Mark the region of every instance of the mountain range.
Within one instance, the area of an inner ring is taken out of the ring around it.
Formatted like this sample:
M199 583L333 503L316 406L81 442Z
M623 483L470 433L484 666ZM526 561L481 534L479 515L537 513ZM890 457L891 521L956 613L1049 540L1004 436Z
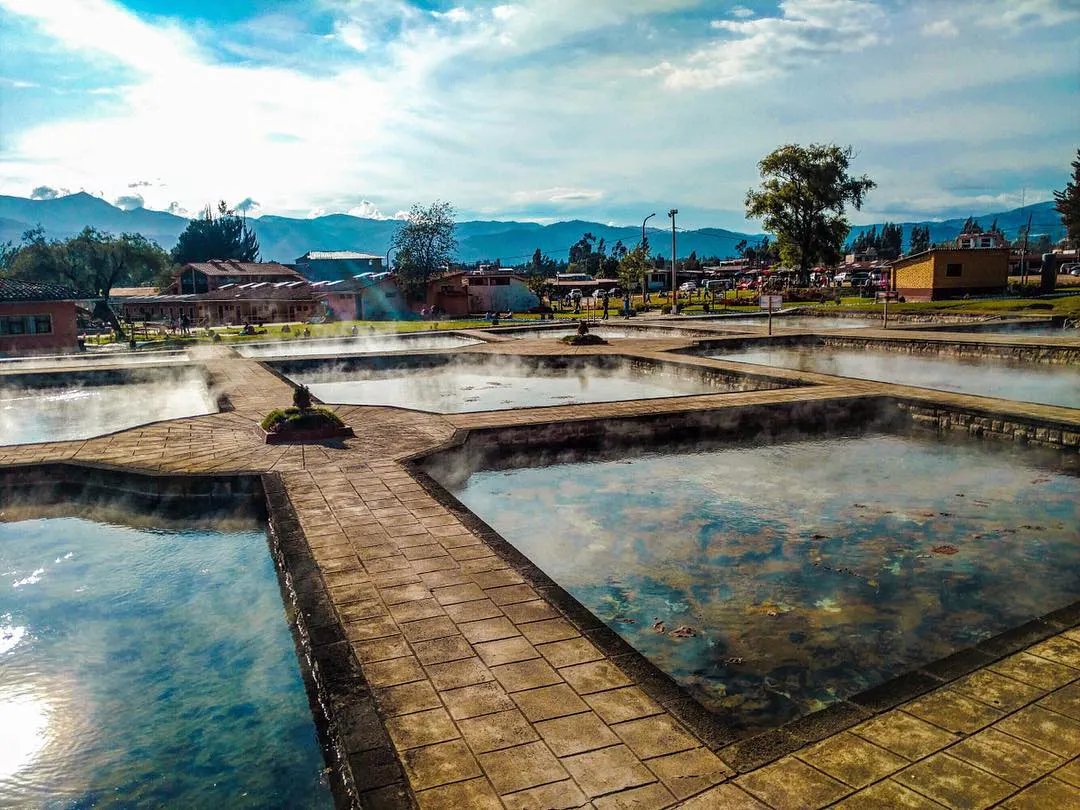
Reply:
M110 233L137 232L170 250L188 223L188 218L144 208L123 210L98 197L82 192L45 201L0 195L0 242L18 242L24 232L40 224L48 238L62 239L75 234L88 225ZM631 247L640 240L640 226L610 226L595 222L572 220L545 225L512 221L467 221L457 223L458 261L469 262L500 259L507 266L526 262L537 248L555 260L566 258L570 247L588 231L611 246L618 240ZM259 238L263 260L289 262L311 250L353 250L384 255L401 221L366 219L339 213L306 219L267 215L248 220ZM1052 201L977 217L977 221L987 230L996 219L999 228L1012 239L1031 216L1033 233L1048 233L1054 242L1065 235ZM676 244L680 258L696 252L698 256L734 257L739 240L758 241L762 235L741 233L718 228L679 231ZM953 239L961 232L964 219L904 223L905 245L913 225L929 225L932 243ZM649 228L653 254L670 254L670 231ZM852 228L851 239L873 226L863 225Z

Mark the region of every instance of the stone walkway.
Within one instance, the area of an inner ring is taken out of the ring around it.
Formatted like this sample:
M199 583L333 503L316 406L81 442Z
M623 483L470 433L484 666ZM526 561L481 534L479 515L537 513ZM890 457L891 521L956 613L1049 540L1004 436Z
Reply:
M339 407L338 411L364 438L332 445L265 446L254 429L263 414L290 401L291 387L257 363L217 349L201 360L233 405L232 412L160 423L86 441L0 447L0 465L60 459L173 472L279 472L319 566L344 633L379 707L361 738L349 740L349 757L366 806L440 808L665 808L777 808L1080 808L1080 631L1059 623L1054 634L1023 651L985 650L978 671L958 678L946 668L923 676L930 691L907 703L863 706L850 728L831 737L809 725L801 738L787 733L779 749L788 755L765 762L745 744L685 726L686 698L634 670L631 656L605 654L595 640L603 629L560 612L551 596L529 582L406 472L401 459L444 443L459 429L661 413L670 409L719 410L753 404L850 398L891 392L889 386L791 372L817 387L447 416L387 408ZM611 351L696 364L737 365L655 354L670 341L631 341ZM1080 411L1025 405L1021 416L1055 418L1080 427ZM484 345L483 351L543 353L549 350L533 340ZM1014 413L1019 405L985 398L963 397L968 406ZM913 388L902 393L933 402L948 396Z

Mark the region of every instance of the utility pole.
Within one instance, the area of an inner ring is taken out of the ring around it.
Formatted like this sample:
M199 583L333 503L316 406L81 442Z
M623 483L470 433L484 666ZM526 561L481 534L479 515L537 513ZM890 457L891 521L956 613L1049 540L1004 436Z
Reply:
M672 316L677 315L677 300L676 241L676 216L678 213L678 209L673 208L669 210L668 215L671 220L672 226L672 287L671 310Z
M645 254L646 265L642 279L642 302L643 306L647 303L648 295L647 290L649 271L648 263L649 251L646 249ZM647 245L646 226L647 221L657 214L654 212L643 219L642 228L642 238L641 242L643 247Z
M1021 282L1022 286L1027 284L1027 271L1026 258L1028 247L1028 242L1030 231L1033 212L1029 212L1029 217L1025 231L1023 245L1020 260Z

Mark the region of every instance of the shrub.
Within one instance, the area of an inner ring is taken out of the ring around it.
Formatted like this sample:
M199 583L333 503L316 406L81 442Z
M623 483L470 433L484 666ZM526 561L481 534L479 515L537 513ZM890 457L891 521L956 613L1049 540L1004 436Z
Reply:
M310 389L304 385L300 385L293 391L293 403L296 408L302 410L306 410L311 409L312 405Z
M333 412L324 408L314 408L302 409L295 407L273 410L259 423L266 432L281 432L286 431L309 430L324 427L343 427L343 421Z
M608 342L598 335L588 333L584 334L577 334L562 337L560 340L567 345L579 346L600 345L607 345Z

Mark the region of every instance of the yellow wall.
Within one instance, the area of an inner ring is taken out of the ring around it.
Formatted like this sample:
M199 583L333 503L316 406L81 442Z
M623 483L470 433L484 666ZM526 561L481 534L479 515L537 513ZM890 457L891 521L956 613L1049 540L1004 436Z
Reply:
M963 288L993 288L1006 286L1008 274L1008 249L972 249L964 250L936 251L932 254L934 258L934 287L938 289ZM959 263L962 267L960 277L952 277L945 275L948 263Z
M895 288L910 288L927 289L933 287L934 271L934 254L928 254L920 259L904 265L895 269Z

